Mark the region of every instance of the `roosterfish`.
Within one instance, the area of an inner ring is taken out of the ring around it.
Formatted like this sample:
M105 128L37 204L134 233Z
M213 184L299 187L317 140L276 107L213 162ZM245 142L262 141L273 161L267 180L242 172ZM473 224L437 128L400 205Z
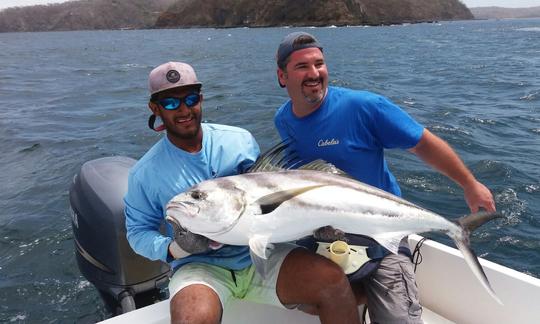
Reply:
M393 253L398 253L400 241L409 234L437 231L444 233L450 237L464 256L465 261L486 290L498 303L502 304L491 287L477 257L469 246L469 235L474 229L491 220L502 216L497 213L482 212L465 216L453 221L387 192L353 179L331 164L321 160L315 160L296 169L287 168L300 162L294 158L283 157L289 144L280 143L261 156L247 173L203 181L172 198L166 206L166 218L175 228L179 227L217 242L229 245L249 245L254 265L259 269L260 260L267 258L267 251L274 243L289 242L308 236L321 227L330 226L343 232L368 236Z

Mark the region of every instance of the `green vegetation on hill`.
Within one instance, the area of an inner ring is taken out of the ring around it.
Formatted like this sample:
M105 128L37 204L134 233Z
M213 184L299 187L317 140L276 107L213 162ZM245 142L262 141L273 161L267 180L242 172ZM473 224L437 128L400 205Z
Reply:
M84 30L113 29L133 29L152 28L160 14L177 0L80 0L56 4L10 8L0 11L0 32L43 31Z
M187 27L196 26L229 27L246 26L259 27L289 25L294 26L361 25L397 24L408 22L421 22L443 20L472 19L472 15L465 5L457 0L313 0L275 0L271 1L263 0L207 0L203 2L198 0L180 0L160 16L156 23L156 27Z
M0 12L0 32L78 30L115 29L171 28L182 27L237 27L242 26L257 27L291 25L296 26L363 25L397 24L443 20L473 19L472 13L458 0L269 0L77 0L54 5L8 8Z

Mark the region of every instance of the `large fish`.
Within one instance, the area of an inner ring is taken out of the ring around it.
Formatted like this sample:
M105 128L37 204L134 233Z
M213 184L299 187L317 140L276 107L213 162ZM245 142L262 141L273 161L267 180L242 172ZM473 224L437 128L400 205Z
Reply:
M465 216L454 222L394 195L339 174L339 170L323 161L316 161L296 170L284 170L269 163L282 151L282 146L262 158L255 166L255 172L203 181L171 199L167 206L167 220L173 224L221 243L232 245L248 245L255 257L266 258L266 249L273 243L293 241L311 234L318 228L330 225L345 232L369 236L393 253L397 253L401 239L409 234L436 231L444 232L453 239L474 274L493 298L501 303L492 289L476 256L469 246L469 233L482 224L501 215L493 213L482 213Z

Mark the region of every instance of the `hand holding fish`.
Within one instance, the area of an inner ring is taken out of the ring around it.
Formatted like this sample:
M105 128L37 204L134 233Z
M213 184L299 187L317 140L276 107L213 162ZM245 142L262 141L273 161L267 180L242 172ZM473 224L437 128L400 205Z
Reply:
M496 210L494 199L492 194L488 188L481 183L475 180L471 185L464 187L464 193L465 199L472 213L476 213L482 208L489 212L495 212Z
M175 222L170 222L173 227L174 235L174 240L171 244L169 248L171 254L175 259L187 256L191 254L203 253L212 250L220 249L223 245L198 234L195 234L187 230Z
M336 229L331 226L326 226L319 228L313 232L313 236L316 240L321 241L327 242L336 241L343 241L347 242L347 240L346 236L344 232L338 229Z

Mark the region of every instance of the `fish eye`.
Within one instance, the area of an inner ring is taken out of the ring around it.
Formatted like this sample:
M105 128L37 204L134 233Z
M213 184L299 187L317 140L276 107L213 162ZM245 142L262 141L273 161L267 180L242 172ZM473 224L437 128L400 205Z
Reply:
M206 198L207 195L201 191L195 190L191 192L191 196L193 199L200 200Z

